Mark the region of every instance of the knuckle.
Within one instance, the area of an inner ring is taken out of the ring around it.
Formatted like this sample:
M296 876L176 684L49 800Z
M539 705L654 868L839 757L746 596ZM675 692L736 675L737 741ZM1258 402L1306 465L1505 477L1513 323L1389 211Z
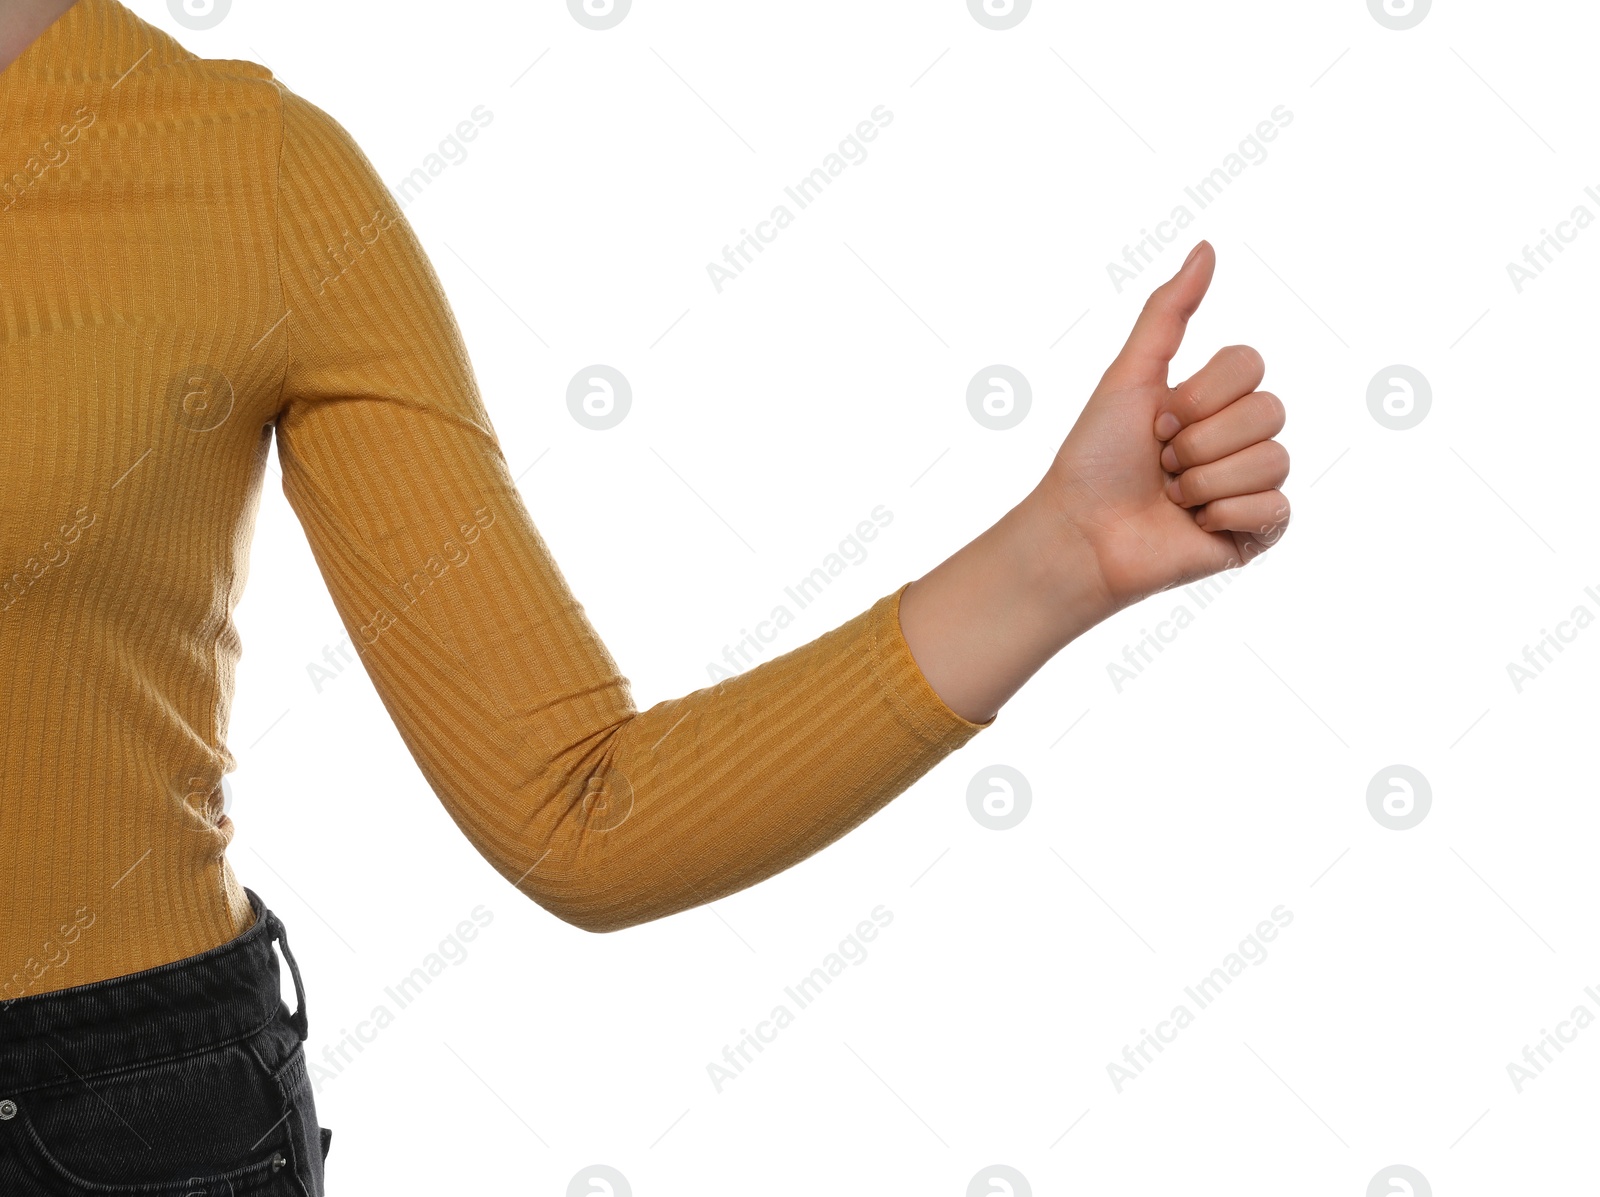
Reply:
M1196 423L1205 416L1205 402L1197 387L1186 386L1178 389L1175 394L1173 404L1174 412L1186 426Z

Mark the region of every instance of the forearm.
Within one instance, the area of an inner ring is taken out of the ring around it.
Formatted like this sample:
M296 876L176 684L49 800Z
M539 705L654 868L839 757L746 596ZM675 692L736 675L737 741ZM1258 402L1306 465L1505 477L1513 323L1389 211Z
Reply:
M809 643L711 687L661 703L610 730L603 749L561 778L542 811L548 856L520 882L526 893L571 923L595 932L640 924L726 896L790 867L845 835L994 720L999 708L1059 649L1114 610L1080 538L1040 490L926 575Z
M902 635L896 609L904 588L812 641L713 686L660 703L574 746L541 782L539 814L511 855L542 860L518 882L525 893L568 922L591 931L609 931L649 921L725 897L788 868L837 840L904 791L983 728L950 710L924 679Z
M972 722L985 723L1056 653L1078 636L1117 610L1103 586L1088 548L1038 488L990 528L907 588L900 606L901 625L910 649L931 686L951 709Z

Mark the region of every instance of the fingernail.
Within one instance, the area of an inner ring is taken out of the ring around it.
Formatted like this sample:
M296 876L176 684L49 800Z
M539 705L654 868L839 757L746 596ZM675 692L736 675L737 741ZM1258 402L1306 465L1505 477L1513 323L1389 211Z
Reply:
M1171 500L1179 505L1183 505L1183 499L1181 489L1181 478L1174 478L1168 484L1166 488L1166 492Z
M1194 262L1200 251L1201 246L1198 242L1197 245L1193 248L1180 269L1180 273Z
M1158 439L1163 441L1170 440L1180 429L1180 422L1176 416L1169 412L1164 412L1157 419L1155 425L1155 433Z
M1170 473L1180 473L1180 464L1174 449L1169 443L1162 451L1160 458L1163 468Z

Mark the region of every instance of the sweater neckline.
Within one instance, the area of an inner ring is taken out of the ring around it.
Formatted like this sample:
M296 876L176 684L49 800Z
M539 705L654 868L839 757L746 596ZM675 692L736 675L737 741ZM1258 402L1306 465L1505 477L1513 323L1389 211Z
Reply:
M77 0L31 41L14 60L0 71L0 84L14 82L26 76L36 76L39 63L51 60L57 47L86 19L85 12L97 0Z

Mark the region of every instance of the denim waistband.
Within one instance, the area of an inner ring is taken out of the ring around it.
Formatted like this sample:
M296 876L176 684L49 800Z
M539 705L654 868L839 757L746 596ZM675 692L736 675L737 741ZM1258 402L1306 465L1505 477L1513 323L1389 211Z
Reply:
M116 978L0 1002L0 1087L15 1092L181 1055L250 1036L287 1009L279 993L280 971L272 943L278 941L293 976L298 1009L288 1018L302 1041L308 1036L304 987L281 920L247 886L244 890L257 917L253 925L235 939L197 955Z

